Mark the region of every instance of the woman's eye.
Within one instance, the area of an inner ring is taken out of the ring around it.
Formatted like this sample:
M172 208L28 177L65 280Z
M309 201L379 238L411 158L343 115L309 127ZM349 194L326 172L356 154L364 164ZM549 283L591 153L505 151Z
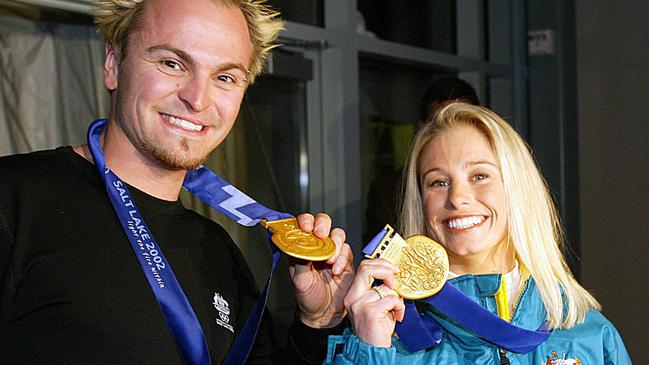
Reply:
M449 185L449 182L447 181L439 180L435 180L437 181L433 181L430 185L432 187L445 187Z
M478 174L474 175L474 180L478 181L483 180L484 180L489 176L486 174Z

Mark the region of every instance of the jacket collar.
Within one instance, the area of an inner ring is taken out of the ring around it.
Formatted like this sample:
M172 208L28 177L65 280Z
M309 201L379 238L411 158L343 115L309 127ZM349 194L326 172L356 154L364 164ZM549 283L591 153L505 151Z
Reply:
M486 274L476 275L468 274L448 280L465 294L494 313L496 313L496 307L494 297L501 284L501 274ZM542 325L546 318L547 314L534 280L530 277L523 285L523 291L519 298L519 302L512 318L512 323L525 328L536 330ZM460 327L451 322L447 321L442 315L438 313L427 304L424 304L427 311L448 331L458 336L473 336Z

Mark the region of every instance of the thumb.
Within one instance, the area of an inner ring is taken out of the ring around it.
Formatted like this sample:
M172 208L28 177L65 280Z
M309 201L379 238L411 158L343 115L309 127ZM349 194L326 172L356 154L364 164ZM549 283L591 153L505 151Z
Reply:
M299 276L303 274L308 273L312 270L313 262L292 257L289 257L289 272L290 276L294 281Z

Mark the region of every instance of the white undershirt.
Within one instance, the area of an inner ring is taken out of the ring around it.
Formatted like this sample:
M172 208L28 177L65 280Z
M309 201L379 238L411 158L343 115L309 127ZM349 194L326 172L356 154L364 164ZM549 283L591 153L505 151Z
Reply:
M513 314L514 308L515 303L516 305L517 297L518 293L521 287L521 272L519 269L518 262L516 259L515 263L515 267L511 271L504 275L504 279L506 284L507 290L509 308L511 313Z

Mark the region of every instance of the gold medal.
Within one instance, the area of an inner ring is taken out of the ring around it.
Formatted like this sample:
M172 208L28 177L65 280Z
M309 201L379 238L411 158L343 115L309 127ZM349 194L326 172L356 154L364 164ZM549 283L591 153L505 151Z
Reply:
M272 241L280 250L289 255L298 258L311 261L324 261L332 257L336 250L336 246L333 240L329 237L321 239L310 233L305 232L300 229L296 218L291 218L273 221L262 220L260 224L271 231L272 235Z
M399 234L395 233L392 227L385 225L388 232L372 254L366 257L371 258L383 258L400 267L400 272L395 275L396 283L395 291L403 298L415 300L425 298L436 294L445 284L449 270L448 256L443 246L424 235L415 235L404 240Z

